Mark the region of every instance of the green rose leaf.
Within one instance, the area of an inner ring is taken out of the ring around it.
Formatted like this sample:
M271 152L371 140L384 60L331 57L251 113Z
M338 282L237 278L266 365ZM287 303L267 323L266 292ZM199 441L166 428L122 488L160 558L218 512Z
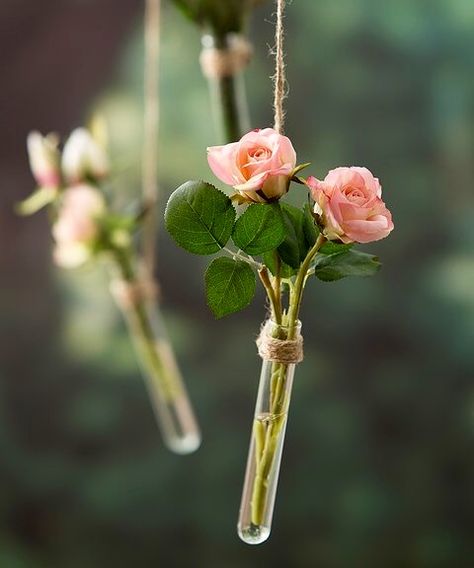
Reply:
M246 262L238 261L225 257L219 257L211 262L205 274L205 279L207 302L209 306L216 318L221 318L227 315L241 310L247 306L253 298L256 288L256 278L254 272Z
M305 205L302 211L288 204L281 204L287 231L284 242L279 247L277 253L280 258L280 274L282 278L288 278L295 274L310 248L315 244L319 233L319 229L315 223L308 204ZM263 255L263 262L269 269L274 276L276 273L276 262L275 255L269 252Z
M256 204L250 205L242 215L238 218L233 231L232 238L236 246L248 254L255 256L276 249L281 243L285 237L285 226L279 203L273 204Z
M281 258L286 264L297 270L304 259L309 249L310 245L305 235L304 225L305 223L304 219L305 215L303 211L289 204L281 204L281 208L285 225L285 238L278 248L278 252Z
M348 276L371 276L377 273L381 267L381 264L377 257L369 254L353 250L345 250L347 251L330 254L318 254L316 258L315 267L315 274L320 280L328 282L335 281Z
M345 244L332 241L328 241L320 248L319 252L323 254L328 255L344 252L351 249L354 245L353 243Z
M225 246L229 240L233 229L235 218L235 210L229 197L209 183L201 181L188 181L175 190L168 201L165 213L165 227L179 246L194 254L206 255L215 253Z

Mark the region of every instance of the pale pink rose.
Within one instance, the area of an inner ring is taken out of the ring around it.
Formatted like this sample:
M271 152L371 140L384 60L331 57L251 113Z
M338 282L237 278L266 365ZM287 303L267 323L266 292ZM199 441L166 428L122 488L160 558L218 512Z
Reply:
M378 179L366 168L358 167L339 167L329 172L324 181L320 181L313 177L309 177L306 182L310 190L315 203L315 212L321 215L325 236L330 240L340 239L343 243L350 243L354 242L367 243L385 238L394 228L391 215L381 198L382 189Z
M57 264L64 267L73 267L78 266L90 258L91 247L99 232L98 219L105 210L105 202L99 191L94 187L86 185L77 185L66 189L63 194L58 217L52 228L53 235L56 242L54 257Z
M50 134L44 137L37 131L29 132L27 139L27 146L30 168L37 183L40 187L57 188L60 184L61 179L59 167L59 162L58 139L55 134Z
M296 154L291 142L288 138L279 134L270 128L255 130L243 136L239 142L208 148L208 163L214 174L223 182L233 187L244 197L249 201L260 202L266 202L276 200L283 196L288 190L290 180L296 165Z
M66 180L70 183L78 183L92 178L94 180L100 179L107 175L109 171L109 164L107 155L103 146L97 142L89 131L84 128L77 128L71 134L65 143L62 158L62 169Z

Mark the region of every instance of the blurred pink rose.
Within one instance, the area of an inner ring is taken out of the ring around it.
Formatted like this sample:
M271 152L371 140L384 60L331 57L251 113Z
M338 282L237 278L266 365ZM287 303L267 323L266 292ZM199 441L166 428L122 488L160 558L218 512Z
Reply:
M266 202L276 200L283 196L288 190L289 182L296 164L296 154L290 140L270 128L255 130L243 136L239 142L208 148L208 163L214 174L223 182L233 187L244 197L249 201L260 202Z
M27 140L27 145L30 167L37 183L41 187L56 188L60 185L61 179L59 167L59 160L58 139L56 135L50 134L44 137L37 130L29 133Z
M67 182L71 184L79 183L88 179L99 180L106 176L109 171L109 166L108 157L105 149L93 136L89 130L82 128L77 128L71 133L64 146L62 157L62 168L64 176Z
M66 189L63 194L63 198L58 217L52 228L53 235L56 242L54 257L57 264L64 267L76 267L88 260L91 253L91 246L98 235L99 229L96 219L105 211L105 202L99 191L94 187L86 185L78 185Z
M381 198L382 189L378 179L366 168L358 167L339 167L329 172L324 181L320 181L313 177L309 177L306 182L310 190L315 203L315 212L321 215L324 228L324 234L330 240L340 239L344 243L358 242L367 243L385 238L394 228L391 215Z

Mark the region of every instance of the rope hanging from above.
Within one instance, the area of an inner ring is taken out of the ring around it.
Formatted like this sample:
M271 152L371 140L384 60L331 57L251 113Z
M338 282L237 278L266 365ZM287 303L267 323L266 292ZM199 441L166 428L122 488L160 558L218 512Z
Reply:
M286 86L287 88L284 54L284 28L283 23L285 4L285 0L277 0L277 18L275 30L275 62L274 89L274 128L278 133L283 134L284 130L284 122L285 118L284 105L284 100L286 97Z
M142 165L142 190L144 202L147 210L143 233L143 262L149 279L153 278L156 264L156 246L158 229L157 224L157 206L159 194L157 161L158 151L159 109L159 68L160 34L161 0L146 0L144 32L145 41L144 76L144 135Z

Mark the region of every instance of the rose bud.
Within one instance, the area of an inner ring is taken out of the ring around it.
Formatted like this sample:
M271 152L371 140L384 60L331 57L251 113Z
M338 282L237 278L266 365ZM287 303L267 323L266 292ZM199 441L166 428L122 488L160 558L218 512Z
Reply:
M37 183L39 187L55 188L59 187L61 180L59 165L58 139L54 134L50 134L44 137L37 131L32 131L27 138L27 145L30 167Z
M89 131L84 128L79 128L74 130L66 142L64 147L62 159L62 170L67 181L72 184L89 180L97 180L102 178L108 173L109 169L108 159L104 149L92 136Z
M278 200L288 191L289 185L296 163L296 153L289 139L270 128L255 130L243 136L239 142L208 148L208 163L213 172L220 180L234 188L245 201L254 202L270 202Z
M324 181L320 181L313 177L309 177L306 182L308 187L315 202L315 212L321 216L325 236L330 240L340 240L344 243L366 243L379 240L387 237L394 227L391 214L380 197L382 190L378 179L366 168L358 167L339 167L329 172Z
M58 217L52 228L53 235L56 242L56 247L54 253L54 258L57 264L66 268L78 267L90 258L93 245L99 234L98 218L105 212L105 202L103 197L97 189L88 185L78 185L66 189L63 195Z

